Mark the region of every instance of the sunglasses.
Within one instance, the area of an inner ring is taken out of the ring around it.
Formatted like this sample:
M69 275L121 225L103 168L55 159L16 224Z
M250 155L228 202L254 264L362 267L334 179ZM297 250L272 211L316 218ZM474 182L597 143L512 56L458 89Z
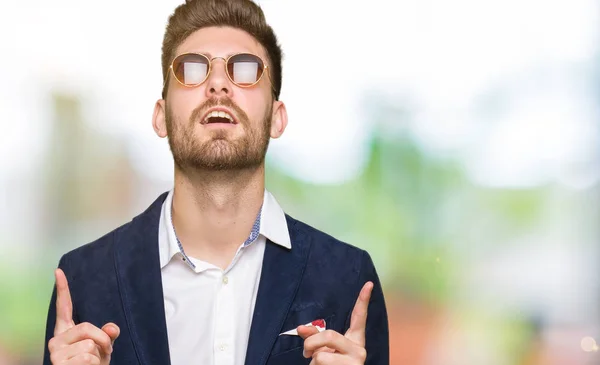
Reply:
M249 53L244 53L234 54L226 58L220 57L209 58L203 54L197 53L185 53L176 57L172 62L163 86L163 96L165 93L165 89L169 75L172 73L176 80L182 85L186 87L194 87L198 86L207 80L212 69L212 64L215 59L221 59L225 61L225 71L230 81L238 87L247 88L251 87L257 84L265 73L268 73L268 66L264 63L260 57Z

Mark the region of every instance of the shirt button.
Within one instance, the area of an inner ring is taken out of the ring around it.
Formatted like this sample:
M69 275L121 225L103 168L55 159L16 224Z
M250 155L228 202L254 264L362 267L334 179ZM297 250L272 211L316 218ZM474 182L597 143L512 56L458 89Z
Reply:
M222 280L223 284L228 284L228 280L229 281L227 276L224 276Z
M219 350L221 351L225 351L227 349L227 345L223 344L219 346Z

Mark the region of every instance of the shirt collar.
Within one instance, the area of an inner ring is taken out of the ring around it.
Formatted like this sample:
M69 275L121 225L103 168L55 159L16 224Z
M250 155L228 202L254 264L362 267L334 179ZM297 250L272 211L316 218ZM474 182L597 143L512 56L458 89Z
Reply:
M272 194L265 189L262 206L259 214L246 241L241 246L246 247L257 239L259 235L262 235L275 244L276 244L291 250L291 240L289 234L286 217L284 212ZM163 204L161 214L159 232L159 253L161 269L166 266L175 255L179 253L189 264L193 265L188 259L178 241L176 235L172 222L172 209L173 189L168 194Z
M285 213L272 194L266 190L264 193L263 206L261 212L260 234L264 236L272 242L288 249L291 249L291 241L287 224Z

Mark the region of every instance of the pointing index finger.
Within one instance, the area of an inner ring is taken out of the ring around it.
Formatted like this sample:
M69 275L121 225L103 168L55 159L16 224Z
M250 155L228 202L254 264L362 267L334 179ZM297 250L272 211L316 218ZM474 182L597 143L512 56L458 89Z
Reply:
M64 273L61 269L55 269L56 287L56 323L54 332L55 336L64 332L75 326L72 317L73 308L67 279Z
M361 346L365 346L365 333L369 302L374 284L369 281L362 287L354 307L351 316L350 327L345 336Z

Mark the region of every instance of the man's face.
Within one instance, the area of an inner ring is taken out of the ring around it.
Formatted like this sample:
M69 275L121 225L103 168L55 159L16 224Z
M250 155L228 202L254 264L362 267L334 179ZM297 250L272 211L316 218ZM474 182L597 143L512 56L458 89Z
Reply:
M225 61L219 58L212 61L212 70L206 81L198 86L190 88L180 85L171 74L169 78L167 99L164 105L164 125L161 126L161 118L157 119L156 108L154 122L156 131L160 135L166 131L175 163L181 169L231 170L258 167L263 163L270 137L277 138L283 131L278 113L273 112L274 108L279 109L283 104L273 101L271 81L265 74L256 85L248 88L238 87L229 80L225 70ZM240 53L250 53L258 56L267 64L267 56L262 46L251 36L243 31L228 27L210 27L198 30L191 35L178 47L176 55L189 52L200 53L211 57L221 57L225 59L230 55ZM229 113L236 123L222 123L213 121L227 121L205 117L218 114L214 111ZM278 126L272 126L272 118Z

